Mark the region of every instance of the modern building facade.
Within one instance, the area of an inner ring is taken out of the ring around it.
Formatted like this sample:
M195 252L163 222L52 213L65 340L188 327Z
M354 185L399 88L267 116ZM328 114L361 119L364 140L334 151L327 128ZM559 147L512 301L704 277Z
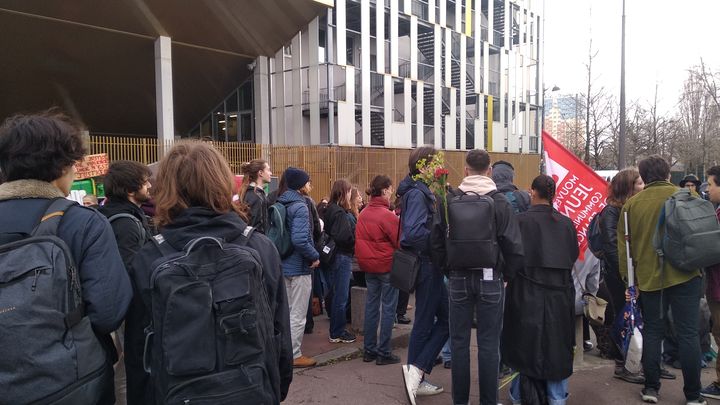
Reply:
M582 116L581 100L577 94L573 95L558 95L553 93L550 98L545 99L544 106L544 129L567 148L575 152L579 152L584 148L585 142L585 121Z
M542 117L542 35L541 0L335 0L334 7L325 10L272 57L260 56L248 67L253 70L252 77L204 117L187 135L211 137L218 140L295 145L350 145L370 147L411 147L425 143L448 150L482 148L497 152L538 153Z

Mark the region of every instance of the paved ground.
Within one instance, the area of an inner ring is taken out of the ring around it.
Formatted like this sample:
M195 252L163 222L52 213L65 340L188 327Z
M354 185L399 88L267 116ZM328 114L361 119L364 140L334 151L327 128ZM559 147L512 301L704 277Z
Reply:
M373 404L407 404L402 381L400 365L377 366L373 363L364 363L361 358L356 359L299 371L295 373L286 404ZM642 404L639 393L642 386L626 383L612 377L613 363L599 358L595 351L586 355L585 364L571 376L569 384L570 395L568 404L618 405L631 404ZM447 404L453 403L450 392L450 370L436 367L428 380L445 387L446 392L436 396L419 398L418 405ZM670 369L679 376L677 380L662 380L663 386L660 392L660 404L685 404L680 370ZM479 404L479 397L477 385L476 357L473 361L473 388L471 392L471 404ZM710 383L714 375L714 368L707 368L702 370L703 385ZM506 386L501 392L500 399L503 404L510 404ZM398 349L396 353L405 359L406 349ZM472 355L476 355L476 348L472 348Z
M407 404L399 365L377 366L373 363L364 363L359 357L362 346L362 336L358 336L358 341L352 344L333 344L328 342L328 319L324 314L315 318L315 331L303 338L303 354L316 357L320 366L307 369L296 369L288 397L282 404L321 404L378 405ZM613 363L600 358L595 350L585 354L585 363L571 376L569 384L570 397L568 403L572 405L578 404L609 405L642 404L639 393L642 386L626 383L612 377ZM452 404L450 371L440 367L434 370L428 380L445 387L446 392L436 396L419 398L418 405ZM680 370L669 369L678 375L678 380L664 380L660 395L660 404L685 404ZM412 325L396 325L393 340L396 354L405 360L407 352L407 342ZM477 381L477 350L474 340L471 352L473 372L473 383L471 393L471 404L479 404ZM123 371L121 365L116 371L117 404L125 404ZM712 381L715 374L713 362L710 367L702 370L703 387ZM510 404L506 386L501 390L500 399L503 404ZM720 405L720 401L709 400L711 405L715 402ZM407 314L412 318L413 310Z
M408 404L403 385L400 365L377 366L373 363L365 363L359 357L363 339L358 335L358 342L348 345L332 344L327 341L328 320L325 316L316 317L314 334L305 336L303 343L304 354L315 356L321 366L307 369L296 369L289 394L284 404L350 404L354 405L397 404ZM630 384L613 378L614 362L599 358L597 349L585 354L584 364L576 369L569 382L569 405L622 405L644 404L640 399L641 385ZM445 387L446 392L437 396L418 398L418 405L452 404L450 371L439 366L428 379ZM680 370L669 369L679 377L675 380L663 380L660 395L660 404L686 404L682 389L682 376ZM407 342L412 325L397 325L394 331L394 340L395 353L405 360L407 352ZM473 382L471 393L471 404L479 404L477 380L477 347L473 336L471 351ZM709 367L702 370L703 387L713 381L715 374L713 362ZM504 404L510 404L507 387L501 390L499 399ZM409 311L408 316L413 317L413 311ZM708 400L711 405L714 400Z

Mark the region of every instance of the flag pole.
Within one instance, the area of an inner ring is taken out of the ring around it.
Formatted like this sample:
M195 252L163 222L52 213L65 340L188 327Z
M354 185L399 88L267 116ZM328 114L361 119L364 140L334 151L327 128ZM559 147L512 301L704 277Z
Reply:
M626 167L626 122L625 77L625 0L623 0L622 11L622 24L621 47L621 73L620 96L620 112L618 158L618 165L617 170L621 170Z

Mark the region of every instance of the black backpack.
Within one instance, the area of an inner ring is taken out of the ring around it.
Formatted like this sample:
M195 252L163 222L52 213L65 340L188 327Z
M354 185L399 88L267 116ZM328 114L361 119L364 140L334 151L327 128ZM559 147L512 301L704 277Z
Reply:
M593 255L599 259L603 259L605 254L604 249L604 238L602 233L601 220L601 216L604 212L604 208L600 212L596 213L590 222L588 226L586 234L588 241L588 246Z
M246 246L253 228L247 227L240 238L232 244L211 236L200 237L190 241L179 253L170 247L161 234L155 237L163 256L154 262L150 281L151 323L146 329L144 368L150 373L155 391L156 404L204 403L221 404L274 404L280 399L279 386L274 386L273 379L277 381L279 346L275 343L273 317L266 290L259 252Z
M464 192L457 190L452 194L448 195L447 209L448 219L446 246L446 261L449 269L472 269L495 268L498 262L499 250L497 239L497 229L495 215L495 203L493 196L496 191L483 195L473 192Z
M106 354L95 335L89 319L85 316L79 274L69 248L65 242L57 236L58 227L66 211L78 203L64 198L53 199L31 234L0 234L0 402L6 404L40 403L45 404L95 404L102 393L106 376Z

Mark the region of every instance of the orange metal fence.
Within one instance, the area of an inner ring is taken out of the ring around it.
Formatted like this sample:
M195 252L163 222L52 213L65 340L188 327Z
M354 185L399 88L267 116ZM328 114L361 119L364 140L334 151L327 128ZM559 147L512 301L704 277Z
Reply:
M226 157L233 172L240 173L240 165L254 158L263 158L269 161L274 174L278 176L289 166L301 167L310 174L313 186L312 196L317 200L329 196L332 183L337 179L346 178L363 192L373 177L378 174L389 175L396 185L408 172L409 149L372 148L337 146L286 146L253 144L232 142L210 142ZM169 148L170 144L162 145L157 139L108 136L93 136L90 137L90 154L107 153L111 161L125 159L148 164L158 161L159 148ZM516 175L515 182L521 189L529 189L530 182L539 172L540 155L505 153L491 153L492 161L503 160L510 162L514 166ZM446 161L450 173L449 182L453 185L458 185L463 177L465 151L445 151Z

